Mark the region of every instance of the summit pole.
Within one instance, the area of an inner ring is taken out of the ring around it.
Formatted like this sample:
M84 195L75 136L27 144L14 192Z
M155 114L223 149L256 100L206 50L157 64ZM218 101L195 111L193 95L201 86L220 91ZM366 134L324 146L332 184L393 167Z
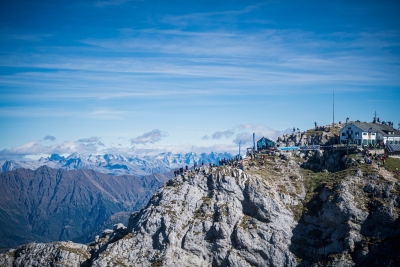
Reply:
M332 130L333 132L334 124L334 89L333 91L333 117Z

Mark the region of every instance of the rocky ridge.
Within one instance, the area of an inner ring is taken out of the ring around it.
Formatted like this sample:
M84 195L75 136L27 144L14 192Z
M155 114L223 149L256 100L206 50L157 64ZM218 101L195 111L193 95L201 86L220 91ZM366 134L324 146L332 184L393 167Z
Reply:
M45 261L42 266L70 266L64 264L66 257L75 257L81 266L267 266L395 266L400 264L399 236L400 186L398 180L385 179L369 165L355 165L337 172L316 172L300 168L305 160L288 151L277 156L269 156L245 166L245 171L229 166L217 167L202 167L199 172L190 172L167 181L150 200L146 207L131 215L128 226L116 224L112 230L105 230L92 244L75 249L70 248L73 244L60 248L60 243L25 245L0 256L0 262L12 263L16 266L36 266L20 259L34 258L43 253L43 246L48 246L51 253L64 256Z
M282 135L277 142L278 147L302 146L315 144L316 145L327 145L330 141L333 135L328 126L324 126L326 127L321 127L317 130L309 130L305 132L294 132Z

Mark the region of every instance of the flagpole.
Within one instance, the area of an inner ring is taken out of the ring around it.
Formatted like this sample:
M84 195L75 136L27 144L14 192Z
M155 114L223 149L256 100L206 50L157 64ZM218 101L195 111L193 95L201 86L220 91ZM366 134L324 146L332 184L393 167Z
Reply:
M334 119L335 121L334 116L334 89L333 92L333 119L332 130L333 132L334 124Z

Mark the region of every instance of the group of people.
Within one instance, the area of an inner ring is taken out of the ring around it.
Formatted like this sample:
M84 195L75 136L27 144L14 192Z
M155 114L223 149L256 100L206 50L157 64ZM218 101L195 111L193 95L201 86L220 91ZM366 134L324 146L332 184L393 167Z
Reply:
M234 158L230 159L226 159L224 158L219 160L219 166L228 166L232 167L239 168L244 171L243 160L242 156L235 156Z
M234 158L230 159L223 158L219 159L218 164L219 162L219 166L224 166L228 165L230 166L234 166L236 162L242 161L242 157L240 156L235 156Z
M363 144L363 148L365 149L370 148L368 149L378 148L376 149L383 148L385 147L385 144L381 141L380 141L375 144Z
M378 159L377 166L378 164L378 168L380 171L381 161L383 166L385 165L385 160L386 162L387 155L381 155L379 154L374 157L377 161Z
M243 160L242 156L234 156L236 157L230 159L224 158L219 159L218 162L219 166L229 166L237 168L244 170ZM190 171L188 165L184 166L186 167L181 167L178 169L174 170L174 176L177 177L178 175L182 175L187 172ZM196 162L195 162L193 167L193 171L198 173L200 171L200 167L199 168ZM210 162L208 167L216 167L216 164ZM203 163L202 161L201 166L204 166L204 161Z
M373 154L372 155L371 151L367 150L365 154L365 161L367 164L371 164L375 161L377 162L378 170L380 170L380 167L385 165L386 159L387 159L387 155L383 154L384 155L375 153Z
M298 133L300 133L300 129L295 127L293 127L293 133L295 133L297 129L297 134Z
M190 171L188 165L184 166L186 167L182 167L178 169L174 170L174 176L177 177L179 175L183 175L185 173ZM197 163L195 162L193 167L193 171L197 172L198 173L200 169L197 165ZM216 165L215 164L209 163L210 168L211 167ZM204 162L202 162L201 165L204 166Z

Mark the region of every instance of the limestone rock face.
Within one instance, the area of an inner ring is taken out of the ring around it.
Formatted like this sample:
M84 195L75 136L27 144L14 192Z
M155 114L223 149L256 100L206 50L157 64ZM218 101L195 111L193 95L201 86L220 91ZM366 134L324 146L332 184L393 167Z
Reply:
M22 267L26 266L49 267L65 267L88 266L86 263L90 256L87 246L70 242L55 242L53 243L32 243L18 247L17 249L12 250L5 254L2 254L0 258L0 266L7 266Z
M332 135L328 133L330 132L330 127L326 126L325 127L321 127L317 130L319 131L314 131L313 133L301 132L294 132L282 135L277 142L277 145L281 147L292 146L301 146L314 144L317 145L325 145L329 144L330 140L332 137Z
M206 166L198 173L192 173L172 179L163 186L158 193L154 195L147 206L139 212L131 216L127 230L129 234L113 243L102 243L100 239L97 256L93 260L93 266L108 266L111 262L115 263L120 262L128 266L149 266L155 263L164 266L238 266L296 266L296 261L293 254L288 249L290 243L292 229L296 224L292 214L276 191L272 190L265 182L258 178L250 176L239 170L228 167L210 169Z
M397 266L400 262L399 248L400 240L400 234L398 192L394 187L400 185L382 180L378 181L374 176L370 177L363 176L358 171L355 176L348 176L332 188L326 187L309 202L307 212L305 212L297 225L293 230L291 249L297 256L303 259L300 266L312 266L312 262L318 262L329 254L332 266ZM387 198L382 201L378 198ZM385 197L381 194L386 192Z
M348 163L349 158L344 157L345 151L341 152L333 152L328 150L324 151L318 150L313 153L309 153L307 156L307 161L302 164L303 168L311 169L317 171L327 170L331 172L339 171L347 166L345 165L352 165Z

